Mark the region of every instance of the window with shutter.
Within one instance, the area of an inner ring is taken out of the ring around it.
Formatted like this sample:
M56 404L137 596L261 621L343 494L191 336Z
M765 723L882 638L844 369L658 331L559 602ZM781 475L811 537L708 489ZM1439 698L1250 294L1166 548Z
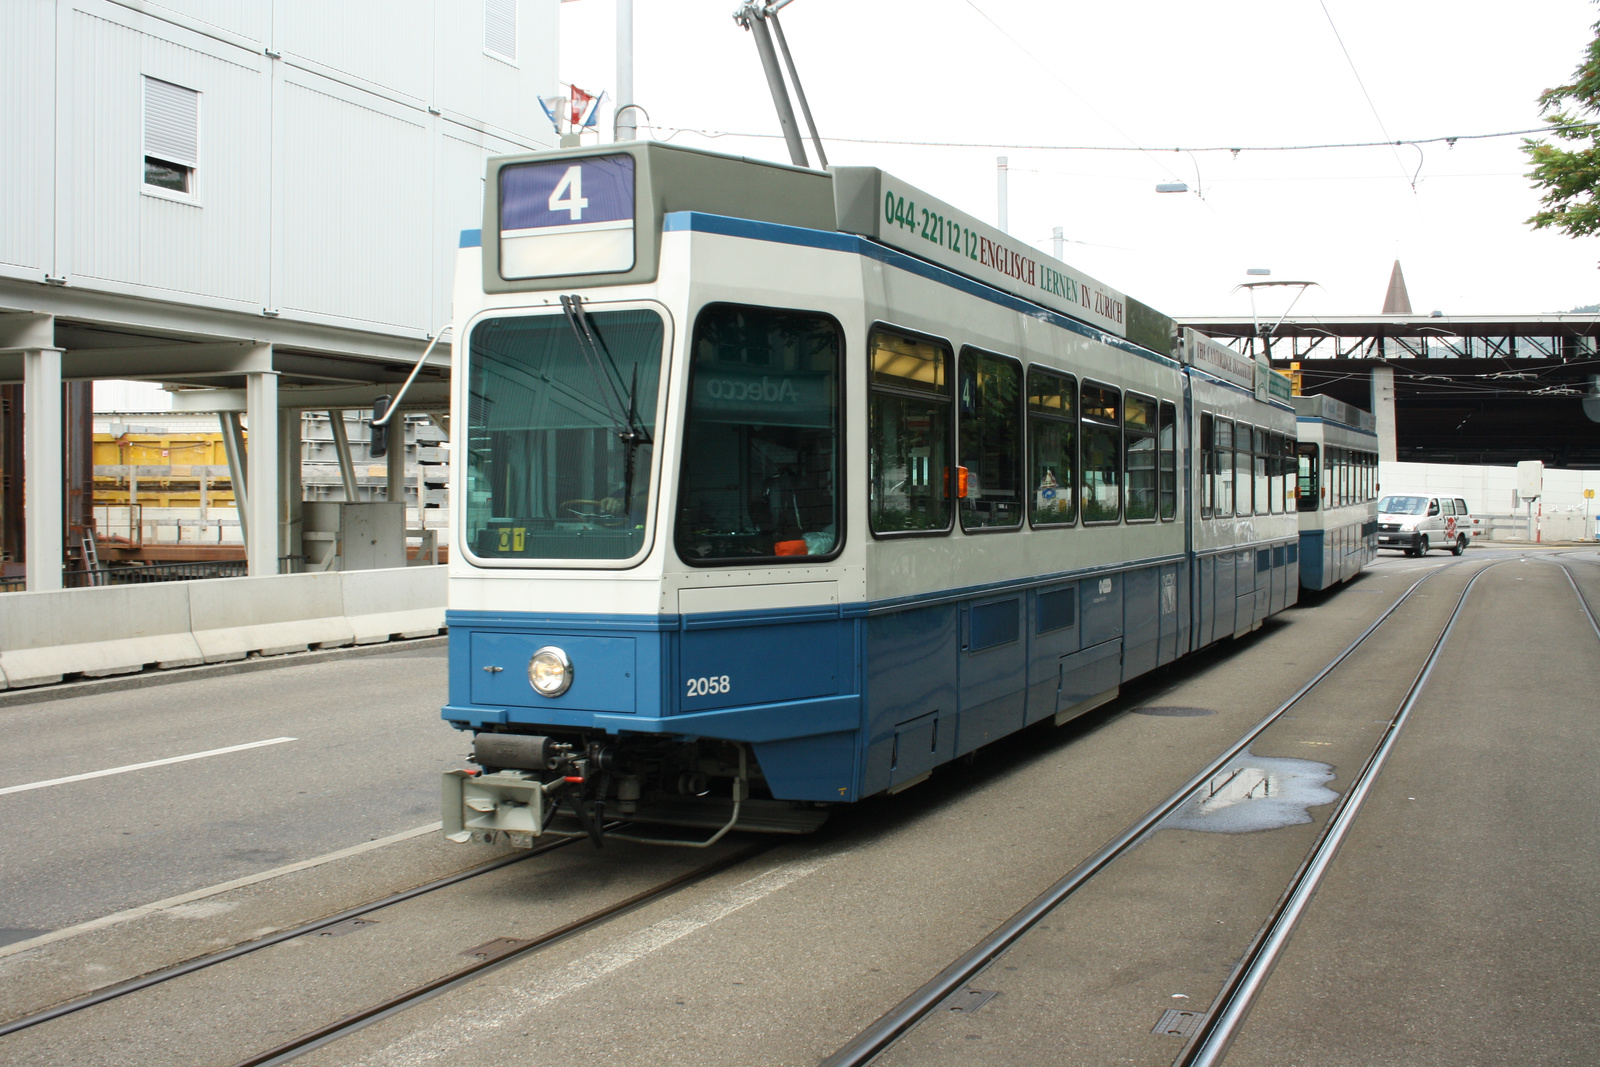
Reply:
M148 76L143 79L144 90L143 129L144 185L164 192L191 196L195 195L195 173L198 161L198 126L199 92Z
M485 51L491 55L513 63L517 61L517 0L485 0Z

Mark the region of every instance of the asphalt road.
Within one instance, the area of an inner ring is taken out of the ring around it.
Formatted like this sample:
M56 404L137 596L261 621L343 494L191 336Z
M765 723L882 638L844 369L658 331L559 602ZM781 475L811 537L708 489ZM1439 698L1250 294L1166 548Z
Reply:
M351 658L331 657L251 673L187 679L179 683L0 708L0 789L281 738L291 741L85 780L0 794L0 945L51 930L404 831L438 819L438 772L461 759L468 745L437 716L446 696L446 648L438 645Z

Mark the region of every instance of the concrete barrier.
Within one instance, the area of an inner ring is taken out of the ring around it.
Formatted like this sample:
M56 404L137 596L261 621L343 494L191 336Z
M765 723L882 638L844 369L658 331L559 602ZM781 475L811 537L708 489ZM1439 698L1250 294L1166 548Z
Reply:
M341 577L337 571L291 575L214 579L189 583L192 631L207 664L241 659L253 652L263 655L279 655L308 649L342 647L354 643L354 631L344 615Z
M379 643L395 637L410 638L437 635L444 626L448 568L437 566L421 566L394 569L346 571L339 574L343 587L343 612L353 631L355 644Z
M70 675L94 677L139 671L152 665L163 669L301 651L435 635L444 627L447 567L414 567L379 570L200 580L0 595L0 689L49 685Z
M57 683L68 673L96 677L139 671L149 665L166 668L196 665L204 660L191 625L189 582L151 585L121 586L0 595L0 688L17 688Z

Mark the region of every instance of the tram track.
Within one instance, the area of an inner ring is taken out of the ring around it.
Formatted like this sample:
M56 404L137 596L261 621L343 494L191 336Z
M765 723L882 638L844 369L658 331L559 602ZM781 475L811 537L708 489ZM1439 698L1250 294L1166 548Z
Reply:
M1169 796L1140 817L935 976L821 1062L824 1067L849 1067L870 1063L897 1044L920 1023L961 993L973 979L992 965L1018 940L1119 858L1129 852L1200 791L1210 781L1318 687L1390 621L1407 601L1430 580L1463 565L1465 561L1434 569L1414 582L1373 622L1294 693ZM1372 763L1398 733L1398 722L1416 700L1474 584L1483 573L1507 560L1488 563L1473 575L1385 731L1358 782L1369 780L1382 762ZM1331 818L1294 878L1302 880L1333 823ZM1265 942L1271 919L1253 939L1247 961ZM1199 1054L1198 1034L1186 1044L1180 1058ZM1217 1017L1221 1000L1202 1017L1206 1022ZM1354 781L1341 800L1342 808L1358 789ZM1280 897L1280 909L1293 895L1294 883ZM1206 1031L1223 1033L1213 1024ZM1232 979L1225 990L1239 984Z
M544 948L598 928L611 921L739 865L772 848L778 842L764 838L528 938L502 938L485 946L486 953L474 962L380 1000L240 1061L240 1067L287 1062L377 1021L488 974ZM141 976L0 1024L0 1039L130 996L159 988L196 973L305 937L313 936L377 912L465 883L576 843L579 838L559 838L512 856L506 856L348 909Z
M565 838L544 844L530 851L498 858L462 871L360 905L232 946L227 949L182 962L0 1024L0 1037L26 1030L244 956L357 919L372 913L490 873L572 844L576 838Z
M236 1063L233 1067L270 1067L287 1062L430 999L481 978L547 946L589 932L621 916L662 899L724 871L731 869L776 846L773 839L761 839L718 859L710 861L627 898L517 944L493 956L407 990Z

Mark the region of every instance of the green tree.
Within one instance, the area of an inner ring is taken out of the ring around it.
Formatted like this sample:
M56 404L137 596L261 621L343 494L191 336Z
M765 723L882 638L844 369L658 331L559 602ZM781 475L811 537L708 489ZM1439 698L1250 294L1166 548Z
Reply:
M1600 22L1595 23L1596 38L1588 45L1571 83L1546 90L1538 99L1541 115L1552 127L1553 140L1525 138L1523 148L1534 168L1526 175L1545 192L1541 198L1542 209L1526 221L1535 229L1554 227L1576 238L1600 232Z

